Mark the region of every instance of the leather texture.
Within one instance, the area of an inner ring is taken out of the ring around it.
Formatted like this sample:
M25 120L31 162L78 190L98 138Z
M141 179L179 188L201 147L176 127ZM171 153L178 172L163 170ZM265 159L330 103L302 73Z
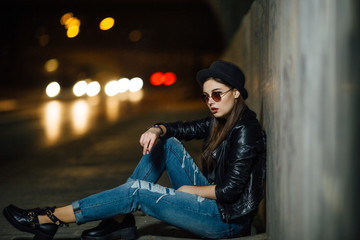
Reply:
M216 160L217 164L215 171L215 192L217 205L223 221L227 222L234 220L251 212L257 209L257 207L264 195L264 188L266 164L266 135L256 117L255 113L246 107L241 120L237 123L220 145L212 153L212 157ZM209 117L204 119L190 122L161 123L166 127L166 133L164 138L175 137L180 140L202 139L206 142L209 135L213 119ZM208 173L203 171L204 175L208 178ZM207 165L202 167L207 170Z
M37 237L41 237L43 239L47 239L49 240L53 238L58 229L58 225L51 223L43 224L39 224L38 219L38 215L44 215L46 210L38 208L29 210L25 210L17 207L13 205L9 205L8 207L4 208L3 213L7 219L13 226L22 231L32 233Z

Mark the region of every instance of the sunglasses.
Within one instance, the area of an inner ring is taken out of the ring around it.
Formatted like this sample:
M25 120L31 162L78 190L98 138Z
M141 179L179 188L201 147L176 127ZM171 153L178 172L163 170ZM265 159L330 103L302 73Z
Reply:
M211 98L216 102L217 102L221 101L222 97L227 93L233 89L234 88L230 88L230 89L224 92L216 91L211 93L211 96L209 96L209 95L205 93L201 96L201 100L205 103L208 104L209 98Z

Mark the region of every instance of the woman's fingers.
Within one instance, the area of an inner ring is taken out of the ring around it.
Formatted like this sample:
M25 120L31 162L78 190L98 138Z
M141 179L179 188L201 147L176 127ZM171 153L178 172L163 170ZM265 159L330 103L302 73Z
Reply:
M144 155L148 152L148 148L149 144L150 141L148 136L145 136L142 144L143 150L143 155Z
M153 136L151 136L145 137L145 139L143 145L143 155L148 154L151 150L154 145L155 142L157 138L154 134Z
M148 136L145 134L143 134L140 141L140 144L143 148L143 155L145 155L147 151L148 145L149 140L148 142Z
M158 135L159 135L156 130L154 132L154 129L150 129L141 135L140 140L140 144L143 148L143 155L149 153L155 144L157 139L158 139Z
M150 139L149 144L148 142L147 152L145 153L149 153L154 145L157 138L156 136L154 137L153 135Z

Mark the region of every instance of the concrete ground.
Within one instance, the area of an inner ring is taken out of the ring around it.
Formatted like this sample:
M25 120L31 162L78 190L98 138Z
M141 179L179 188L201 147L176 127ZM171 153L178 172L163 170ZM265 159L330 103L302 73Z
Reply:
M203 109L184 107L177 108L177 112L167 109L163 111L138 114L110 125L102 127L80 138L75 138L53 147L48 147L30 152L19 159L15 158L8 161L6 159L1 161L0 178L0 190L1 194L0 203L1 209L10 204L14 204L20 207L25 208L52 206L63 206L94 193L114 187L124 182L136 165L141 156L141 149L138 143L139 135L156 121L190 120L202 117L207 113ZM197 237L185 231L169 225L137 211L135 215L139 232L139 239L198 239ZM82 231L95 226L98 222L80 225L72 224L68 227L60 228L55 238L59 240L78 240ZM7 240L14 239L19 240L32 239L32 235L18 231L9 224L1 214L0 221L0 240ZM199 158L201 141L194 141L185 144L189 152L195 159ZM246 240L263 240L267 238L265 233L239 239ZM168 180L164 175L160 180L160 184L168 185Z

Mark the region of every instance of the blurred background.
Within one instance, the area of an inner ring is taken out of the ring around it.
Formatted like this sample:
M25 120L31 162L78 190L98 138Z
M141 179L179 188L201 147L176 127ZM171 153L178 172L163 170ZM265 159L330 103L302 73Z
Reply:
M112 79L140 77L144 80L144 87L150 89L150 76L156 72L173 72L178 80L175 87L182 87L187 86L190 92L194 85L194 74L199 68L206 66L219 56L226 45L231 29L230 25L224 30L221 24L222 20L216 12L216 1L164 0L127 0L84 1L58 1L52 2L40 0L30 1L1 1L2 13L0 17L1 37L1 96L20 96L23 90L44 90L48 83L55 81L59 83L63 89L71 88L77 81L87 79L99 82L102 86ZM245 1L244 6L244 14L252 1Z
M3 197L0 201L1 208L11 203L27 208L40 205L64 205L91 194L119 185L125 181L141 157L141 150L138 142L140 134L156 122L197 119L208 115L208 111L199 98L201 90L195 80L196 72L222 56L225 49L253 1L181 0L121 0L85 1L5 0L0 3L0 190ZM27 236L11 227L4 218L0 218L0 240ZM78 228L74 227L60 232L58 236L73 239L89 226ZM195 159L199 159L201 141L186 145ZM150 235L154 234L153 227L147 226ZM169 182L164 178L160 182L165 185ZM139 221L140 226L145 223L148 219ZM167 233L160 229L161 234Z
M54 81L58 82L62 88L67 89L72 88L77 81L87 79L98 82L103 86L109 81L114 79L139 77L144 80L144 87L150 89L150 76L156 72L173 72L178 80L175 87L191 86L187 89L193 89L194 84L194 73L200 68L218 57L225 45L225 40L218 20L209 3L204 1L177 0L173 1L155 0L148 1L142 0L125 0L117 1L113 0L97 1L57 1L53 2L37 0L35 1L2 1L1 6L1 95L19 96L20 91L41 89L38 94L44 93L47 84Z
M241 18L248 10L252 1L244 1L240 4L230 0L225 4L219 1L163 0L146 0L62 1L51 2L42 0L28 1L14 1L6 0L1 2L0 31L0 116L3 120L2 126L10 132L2 134L2 147L13 153L13 146L7 140L16 136L15 131L7 129L8 124L13 125L18 122L24 122L23 118L40 114L46 138L42 143L53 142L67 128L60 123L66 119L74 119L73 128L67 127L69 133L85 133L87 129L97 127L89 125L92 119L106 118L113 122L119 119L119 112L125 108L119 104L131 106L131 111L142 111L146 109L171 108L171 104L197 99L200 89L195 80L196 71L207 66L214 60L219 58L239 24ZM234 7L241 10L224 16L219 10ZM3 116L8 115L8 122Z
M359 0L159 0L47 1L43 0L23 1L2 0L0 4L0 176L1 208L11 203L30 208L47 205L62 205L96 192L116 186L127 178L141 156L138 140L139 135L155 122L196 119L207 115L208 111L199 99L200 88L195 81L196 72L218 58L236 63L244 70L249 97L245 102L257 115L266 132L268 144L266 198L260 205L254 224L257 233L266 232L265 238L280 240L359 239L358 214L360 206L358 140L360 134L358 106L360 95L360 55ZM7 239L20 235L0 217L0 238ZM199 159L201 142L184 143L194 159ZM82 232L75 227L63 231L61 236L75 238ZM148 235L154 234L153 229L162 229L147 224ZM160 235L170 233L162 230Z

